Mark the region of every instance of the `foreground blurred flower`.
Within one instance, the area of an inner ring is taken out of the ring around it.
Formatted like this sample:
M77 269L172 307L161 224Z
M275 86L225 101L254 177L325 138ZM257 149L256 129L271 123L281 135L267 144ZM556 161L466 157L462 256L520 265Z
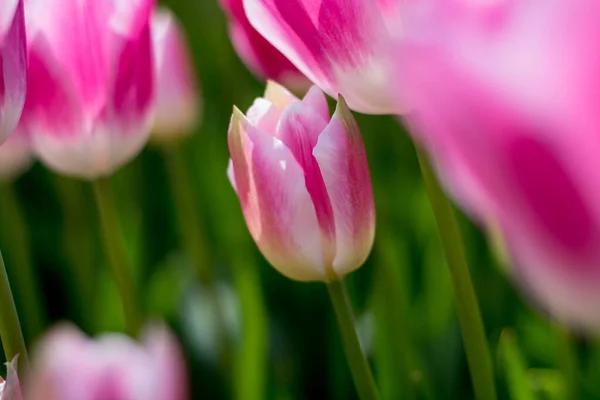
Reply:
M200 108L197 83L187 45L183 32L174 15L167 8L155 11L152 20L152 33L154 49L156 88L156 115L153 130L153 139L159 141L172 141L191 134L198 124L200 117Z
M327 102L322 92L316 87L311 88L303 100L299 100L280 86L271 82L267 86L264 98L257 99L245 116L235 107L229 131L229 146L231 157L229 174L238 195L249 230L264 255L275 268L290 278L303 281L333 281L360 267L368 256L374 239L375 215L372 190L364 145L356 122L341 96L334 116L330 118Z
M395 114L402 110L393 95L390 83L394 78L391 60L392 44L400 34L401 22L399 16L400 0L335 0L313 1L287 0L243 0L246 14L253 27L290 60L299 70L324 91L333 96L341 92L351 109L368 114Z
M174 337L165 327L157 326L150 328L143 334L141 343L137 343L128 337L114 333L107 334L95 340L86 337L74 327L62 326L53 330L41 342L32 367L32 373L25 386L26 399L37 400L94 400L99 399L122 400L182 400L187 398L187 382L182 355Z
M28 76L29 84L24 114L25 122L31 134L33 147L43 162L56 171L68 175L92 179L110 174L137 154L145 143L150 132L154 90L152 46L149 26L150 14L154 6L154 0L99 1L95 0L28 0L26 14L30 52Z
M22 400L22 396L20 384L17 374L17 357L11 362L6 363L7 369L7 376L5 382L0 376L0 400Z
M22 0L4 0L0 6L0 145L10 135L15 128L21 115L25 99L26 87L26 43L23 4Z
M306 77L300 73L293 64L254 29L248 20L244 11L243 0L220 0L221 6L228 15L229 23L229 32L233 46L240 57L248 67L259 77L265 79L271 79L280 82L289 88L299 90L308 88L310 83Z
M21 129L17 128L13 134L7 139L7 141L0 145L0 181L8 181L16 179L28 169L32 164L34 160L28 135Z
M534 0L483 3L455 1L435 2L430 14L422 13L422 30L400 49L398 65L407 81L402 86L417 110L409 121L417 135L431 151L451 190L468 211L487 224L490 220L499 225L510 253L516 262L515 274L525 288L543 307L572 326L600 329L600 188L598 180L600 133L600 53L596 38L600 37L600 3L593 1L565 2L557 0L541 2Z

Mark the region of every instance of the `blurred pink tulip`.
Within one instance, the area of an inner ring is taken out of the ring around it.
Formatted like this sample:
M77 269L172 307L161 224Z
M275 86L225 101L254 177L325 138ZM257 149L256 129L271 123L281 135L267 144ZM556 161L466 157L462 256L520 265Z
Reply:
M128 337L114 333L106 334L96 340L86 337L74 327L62 326L55 329L42 339L32 366L32 372L24 387L27 399L36 400L94 400L99 399L122 400L180 400L187 399L187 379L182 355L174 337L165 327L155 326L146 330L139 344Z
M174 15L167 9L156 10L152 19L152 32L155 58L156 98L156 115L153 131L153 139L159 141L171 141L179 139L192 133L199 123L201 111L197 83L192 62L183 31L179 25Z
M20 118L25 99L26 89L26 43L23 0L3 0L0 5L0 145L13 132Z
M248 20L244 11L243 0L220 0L221 6L227 14L229 21L229 32L232 43L239 56L253 73L263 79L269 79L277 81L292 89L299 90L305 90L311 85L308 80L293 64L254 29Z
M32 144L41 161L59 173L90 179L108 175L135 156L147 141L152 123L154 98L153 53L149 24L155 0L100 1L96 0L28 0L26 12L29 49L28 90L24 114L26 125L31 134Z
M32 152L29 138L26 132L18 126L14 132L4 143L0 144L0 181L10 181L16 179L22 174L33 164L34 158Z
M509 251L516 262L515 274L529 294L550 313L575 327L600 330L600 225L600 184L598 180L600 145L600 43L600 3L593 1L566 2L558 0L539 1L533 0L490 2L453 1L431 2L430 7L420 9L421 26L413 26L413 37L400 48L398 66L406 80L401 86L417 111L408 119L417 136L429 149L450 189L467 209L484 223L499 224Z
M366 155L359 128L341 96L335 114L330 119L328 106L324 94L316 87L312 87L303 100L299 100L279 85L269 82L264 98L257 98L245 116L235 107L229 133L229 146L231 157L229 175L238 195L247 225L260 250L271 264L287 277L302 281L330 281L339 278L361 266L370 252L374 240L375 214L372 190Z
M5 382L0 376L0 400L22 400L22 396L20 384L19 379L17 373L17 362L18 356L13 359L13 362L6 363L7 369L7 376Z
M394 98L391 83L395 80L392 56L393 42L401 35L400 1L394 0L243 0L246 14L253 27L281 52L304 74L315 84L332 96L343 95L351 109L368 114L396 114L403 109Z

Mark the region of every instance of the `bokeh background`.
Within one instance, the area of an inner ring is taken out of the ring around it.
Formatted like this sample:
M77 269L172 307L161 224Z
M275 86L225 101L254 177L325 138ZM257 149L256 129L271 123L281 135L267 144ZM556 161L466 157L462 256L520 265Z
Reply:
M278 274L259 254L246 229L236 197L225 175L228 158L226 139L232 104L244 111L265 87L249 73L230 46L225 18L216 0L174 0L163 3L174 11L186 29L201 87L203 100L202 123L195 133L177 148L147 147L138 158L114 175L112 181L140 296L148 316L165 319L179 336L188 362L193 398L220 399L352 399L356 397L325 286L293 282ZM357 115L369 158L377 209L377 235L373 253L363 268L347 277L363 345L368 353L384 399L472 399L473 395L453 302L453 292L411 140L394 118ZM87 183L54 175L38 164L14 183L3 183L0 192L0 242L27 340L30 345L53 323L71 319L89 334L125 330L120 304L100 243L91 186ZM525 399L600 398L600 348L594 340L578 337L557 325L528 303L508 278L510 267L502 261L501 245L494 247L465 217L459 217L494 362L500 398ZM197 222L197 231L182 235L179 219ZM21 282L28 273L39 284L37 293ZM210 265L214 274L198 273L198 259ZM214 292L221 312L215 312ZM196 237L187 245L184 237Z

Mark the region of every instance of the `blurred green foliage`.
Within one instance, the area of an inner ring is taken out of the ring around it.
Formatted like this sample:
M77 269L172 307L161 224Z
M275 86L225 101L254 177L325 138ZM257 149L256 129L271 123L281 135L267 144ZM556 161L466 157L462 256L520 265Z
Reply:
M198 282L193 260L183 247L163 151L150 147L114 176L113 183L130 256L146 312L153 317L166 319L178 333L187 356L194 398L261 398L279 400L312 398L353 399L355 394L324 285L302 284L285 279L264 261L247 232L236 197L225 174L228 157L226 133L233 104L245 110L263 90L263 85L250 75L231 48L224 17L215 0L173 0L165 3L179 16L187 32L203 93L203 123L190 139L176 151L191 176L186 184L195 202L207 262L212 266L217 283L212 289ZM471 399L473 395L454 308L452 288L411 141L394 118L357 115L370 162L378 215L376 245L365 266L347 278L364 347L370 358L384 399ZM34 343L44 328L57 321L72 320L90 334L125 329L119 300L100 245L90 184L54 175L38 164L15 183L1 188L0 242L29 345ZM523 301L477 227L461 217L468 256L494 360L500 399L600 399L600 350L596 342L568 335ZM18 281L18 270L30 268L41 290L42 302ZM210 292L216 292L223 315L216 315Z

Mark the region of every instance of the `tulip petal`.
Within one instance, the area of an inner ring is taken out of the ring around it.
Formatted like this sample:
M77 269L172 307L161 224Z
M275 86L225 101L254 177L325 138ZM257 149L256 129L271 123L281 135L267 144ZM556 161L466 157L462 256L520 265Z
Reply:
M333 265L334 270L338 276L343 276L361 266L368 256L373 245L375 228L375 210L369 171L364 145L357 123L340 95L337 108L330 122L321 134L312 154L318 162L331 202L335 219L335 226L337 250Z
M287 277L301 281L317 281L326 279L321 241L319 235L314 234L320 230L316 212L304 182L304 173L291 151L278 139L255 128L238 109L234 109L229 135L229 146L238 194L245 219L252 236L263 254L272 265Z
M373 113L393 113L396 108L389 90L390 52L391 38L381 14L381 10L362 0L244 0L244 6L249 20L255 29L288 58L299 70L324 91L331 95L344 94L352 108L362 112Z
M49 50L52 55L61 55L58 60L74 86L81 102L90 113L90 118L99 112L106 97L106 88L108 76L109 36L107 26L111 11L110 2L102 1L39 0L28 0L27 11L29 34L32 40L42 39L51 46Z
M184 34L175 17L168 9L159 9L154 13L152 21L152 31L154 50L157 106L155 123L153 129L154 138L161 138L165 140L173 140L177 137L190 134L199 122L200 114L198 92L198 87L192 67L192 61L187 49Z
M298 98L281 85L273 81L269 80L266 86L264 97L281 110L283 110L294 101L298 100Z
M7 140L7 141L0 145L0 180L7 181L13 180L22 174L33 162L33 155L29 139L23 129L18 127L12 135Z
M304 97L303 102L304 104L309 106L320 116L326 121L330 119L329 107L325 96L323 92L316 86L312 86Z
M332 264L335 253L335 224L332 206L318 163L312 153L321 132L327 127L327 121L319 116L311 106L300 101L296 101L286 108L280 120L277 136L292 153L303 171L305 184L315 209L319 225L323 251L323 259L328 268Z
M17 354L11 362L6 363L7 369L7 378L5 382L3 387L0 385L0 396L2 400L22 400L22 393L19 378L17 373L18 359L19 356ZM2 383L2 378L0 378L0 384Z
M116 73L113 78L111 107L106 110L110 119L110 114L114 113L114 117L125 123L140 123L139 115L149 114L154 100L154 68L153 49L148 16L143 8L138 18L145 21L137 34L126 40L122 49L116 56ZM134 129L121 129L120 133L126 135L131 131L138 135L140 128L135 126Z
M14 2L9 0L7 5L0 6L0 144L12 133L18 122L24 105L26 89L26 44L24 14L22 1ZM2 21L7 17L11 19L8 21ZM5 26L1 25L6 22Z
M22 0L6 0L0 3L0 42L2 42L6 33L12 26L15 14Z
M157 385L158 392L155 391L148 394L158 399L181 400L188 399L187 393L189 385L187 373L184 367L184 357L177 342L169 330L164 326L160 324L156 324L145 329L142 337L142 341L152 361L156 366L156 374L160 376L160 385ZM148 387L143 387L144 391L131 398L149 398L141 395L148 392ZM150 377L151 380L156 377ZM139 390L142 388L135 388Z
M253 126L260 130L273 136L275 136L278 123L282 113L281 109L266 99L262 98L257 98L247 112L247 118Z

